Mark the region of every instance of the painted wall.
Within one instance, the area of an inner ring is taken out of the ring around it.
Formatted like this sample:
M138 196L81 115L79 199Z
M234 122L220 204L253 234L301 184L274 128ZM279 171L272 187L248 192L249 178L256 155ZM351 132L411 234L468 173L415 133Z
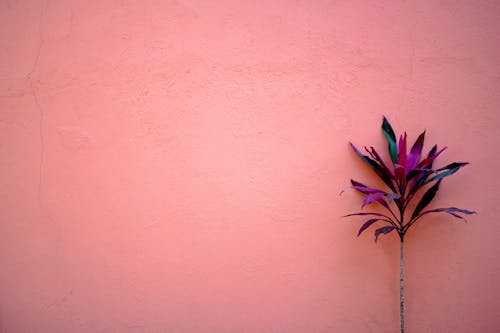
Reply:
M359 196L351 192L338 196L351 177L370 183L372 175L348 148L347 142L385 146L380 129L382 114L387 115L398 132L407 130L412 140L426 128L429 142L449 146L439 163L467 160L473 164L444 182L434 206L454 205L479 211L466 225L441 215L421 221L407 237L407 332L500 332L500 208L499 201L500 85L500 5L494 1L162 1L0 1L0 8L0 321L1 333L118 332L228 333L397 332L399 325L399 242L394 233L375 245L371 234L354 237L363 219L341 220L340 215L359 210Z

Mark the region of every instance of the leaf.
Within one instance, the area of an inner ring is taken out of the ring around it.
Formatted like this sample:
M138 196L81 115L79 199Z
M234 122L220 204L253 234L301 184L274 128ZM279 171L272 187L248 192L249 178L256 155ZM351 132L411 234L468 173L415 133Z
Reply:
M395 166L395 174L396 178L400 185L400 191L402 187L401 185L405 183L405 168L403 165L397 164Z
M359 156L371 167L384 182L387 186L388 185L391 190L395 191L395 187L390 178L387 174L377 162L366 155L365 155L358 150L351 142L350 144L352 148L356 153Z
M419 167L424 167L429 169L432 168L433 161L445 150L448 148L446 147L442 148L441 150L437 151L437 145L435 145L431 150L426 158L419 163L418 166Z
M398 164L402 166L405 170L407 167L407 135L405 131L404 136L402 135L400 136L399 143Z
M413 178L417 178L418 180L418 176L434 173L435 171L431 169L421 168L415 168L408 173L406 179L407 182L413 179Z
M373 219L371 219L365 222L359 230L357 236L358 237L360 236L362 232L372 225L374 223L382 219L375 218Z
M375 201L377 202L387 209L392 212L388 204L384 199L386 196L390 204L392 200L398 199L402 196L397 193L388 193L376 188L370 188L363 184L352 179L351 178L352 189L355 189L360 192L368 196L364 201L361 208L362 209L367 205ZM380 195L373 195L375 194L382 194ZM342 194L344 190L340 193Z
M387 234L394 230L396 228L393 226L386 226L376 229L375 234L375 242L377 242L380 234Z
M352 186L351 188L356 190L364 194L377 193L384 193L386 192L377 189L365 187L359 186Z
M372 215L375 216L379 216L389 218L388 216L380 213L372 212L361 212L357 213L354 213L342 216L344 217L359 216L368 216Z
M437 169L436 171L448 170L456 168L459 168L469 164L468 162L454 162L450 164L449 164L444 167Z
M398 199L402 196L401 195L397 193L389 193L391 194L387 194L387 198L389 201L390 203L393 200Z
M340 193L341 196L347 189L354 189L363 194L367 194L371 193L380 192L385 193L385 192L379 189L367 187L367 186L363 184L352 179L350 180L352 185L353 186L347 187L345 187Z
M368 195L367 196L363 202L361 209L365 207L365 206L378 201L382 199L385 195L384 193L377 192L375 193L371 193ZM386 206L383 204L382 204L382 205Z
M409 155L408 153L407 168L407 173L411 172L418 164L420 160L425 136L425 130L417 139L411 149ZM436 148L437 150L437 145Z
M435 145L430 151L427 158L419 163L417 167L420 168L424 168L430 170L417 175L416 175L410 188L409 195L412 195L418 191L421 187L430 182L426 182L429 175L436 172L431 169L434 161L443 151L447 149L447 147L442 148L441 150L437 151L437 145ZM408 175L407 178L408 181Z
M443 172L427 180L423 183L424 185L436 180L444 178L453 174L457 172L460 168L456 168L445 172Z
M424 184L430 183L430 182L447 177L455 173L461 168L464 166L470 164L467 162L455 162L436 170L436 171L440 171L447 170L449 171L442 172L433 177L432 177L424 182Z
M393 130L392 127L384 115L383 120L382 129L385 136L388 142L389 151L391 156L391 158L394 164L398 163L398 151L396 143L396 138Z
M422 217L422 216L430 213L443 212L447 213L457 218L461 219L466 220L464 217L459 215L458 213L469 215L476 214L476 212L457 208L455 207L450 207L446 208L440 208L429 210L423 212L418 215L418 218Z
M351 180L352 188L364 194L374 193L378 192L385 193L385 192L379 189L373 188L371 188L363 184L352 179Z
M394 179L394 175L390 168L388 168L383 160L373 147L370 147L371 151L371 154L374 158L381 166L383 170L387 173L390 179Z
M434 155L436 153L437 149L437 145L434 145L431 149L428 154L429 157Z
M411 220L412 220L417 217L422 210L432 201L436 194L439 188L440 184L442 180L438 180L438 182L436 183L430 188L427 191L423 196L421 200L416 207L412 215Z

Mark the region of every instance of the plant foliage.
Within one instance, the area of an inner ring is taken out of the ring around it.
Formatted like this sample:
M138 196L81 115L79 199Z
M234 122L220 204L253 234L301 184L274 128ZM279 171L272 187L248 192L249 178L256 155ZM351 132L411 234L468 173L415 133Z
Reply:
M385 214L377 212L363 212L345 215L349 216L368 216L372 217L362 225L358 232L358 236L377 222L385 223L375 230L375 242L381 234L387 234L395 230L403 240L410 227L425 215L432 213L446 213L456 218L465 220L464 215L474 214L475 212L454 207L426 209L435 197L444 178L452 175L469 163L465 162L455 162L439 168L433 168L434 161L447 147L439 149L435 144L426 155L422 154L425 136L425 131L421 133L408 152L407 145L407 137L406 132L396 140L396 135L389 121L384 116L382 124L382 130L388 144L388 150L391 160L390 164L385 162L373 147L364 147L365 153L361 151L350 142L350 145L354 151L375 173L386 186L385 189L370 187L359 182L351 179L351 188L363 194L362 210L365 206L377 204L386 210ZM424 192L411 212L407 212L412 201L419 192Z

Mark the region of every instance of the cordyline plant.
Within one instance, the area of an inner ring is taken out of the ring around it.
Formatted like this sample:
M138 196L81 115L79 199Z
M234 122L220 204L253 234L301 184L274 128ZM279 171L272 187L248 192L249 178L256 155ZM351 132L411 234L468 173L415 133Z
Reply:
M371 168L388 188L382 189L370 187L351 179L351 188L361 193L364 197L361 209L368 205L377 204L385 209L387 213L373 212L361 212L347 215L345 216L371 216L361 227L358 232L358 236L374 224L378 222L385 224L374 231L376 243L380 235L397 232L401 241L400 264L400 308L401 332L404 333L404 238L410 228L425 215L433 213L446 213L456 218L465 220L464 215L474 214L475 212L454 207L425 209L434 198L443 179L455 173L461 168L468 164L467 162L455 162L439 168L433 168L434 161L446 148L439 149L435 144L426 155L422 155L425 131L416 140L408 153L407 148L407 134L401 135L398 142L389 121L384 116L382 126L382 130L387 140L391 163L385 163L373 147L365 148L367 155L360 151L351 142L350 144L355 153ZM408 211L413 198L420 192L424 192L411 212Z

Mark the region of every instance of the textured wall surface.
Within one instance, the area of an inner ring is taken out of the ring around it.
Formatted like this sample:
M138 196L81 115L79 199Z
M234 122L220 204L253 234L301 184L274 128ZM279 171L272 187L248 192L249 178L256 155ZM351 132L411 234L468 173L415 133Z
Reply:
M399 322L399 239L392 233L375 245L372 233L355 238L362 219L341 220L340 215L359 210L360 196L350 192L338 196L351 177L369 183L372 175L349 149L347 142L385 147L379 126L384 113L398 132L407 130L411 141L426 128L429 142L449 147L438 163L468 160L472 164L444 181L434 207L452 205L479 211L467 224L439 215L422 220L407 236L407 332L500 332L500 207L499 203L500 83L500 5L495 1L196 1L192 0L122 1L0 1L0 333L170 332L175 333L307 333L398 332Z

